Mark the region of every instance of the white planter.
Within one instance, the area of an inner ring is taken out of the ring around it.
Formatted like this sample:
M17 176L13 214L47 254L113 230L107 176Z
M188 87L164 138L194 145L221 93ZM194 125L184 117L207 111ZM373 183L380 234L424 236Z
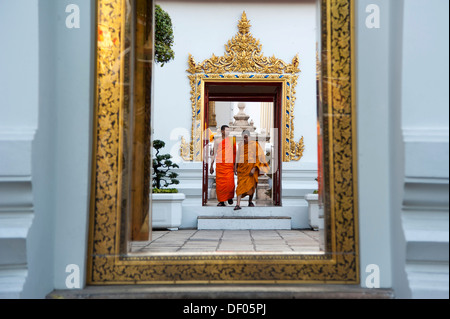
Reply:
M305 194L305 199L308 203L308 207L309 221L310 227L314 229L315 230L323 229L324 227L324 220L323 216L320 216L319 202L319 198L318 194Z
M161 229L178 230L181 224L182 220L182 203L185 198L185 194L181 193L163 193L161 194L152 194L152 223L151 227L155 229Z

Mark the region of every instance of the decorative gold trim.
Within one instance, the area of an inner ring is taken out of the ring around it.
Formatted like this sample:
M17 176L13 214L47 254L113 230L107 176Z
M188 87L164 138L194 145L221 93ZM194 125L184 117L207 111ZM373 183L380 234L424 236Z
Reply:
M247 82L282 83L283 96L287 97L283 100L282 107L282 127L281 131L283 144L282 153L283 161L300 160L303 155L304 148L303 137L297 144L294 140L294 118L293 113L295 98L295 87L297 83L298 76L289 74L276 75L272 74L209 74L199 73L201 74L190 75L192 112L191 141L188 145L184 137L181 138L181 142L180 153L182 158L187 161L202 161L202 140L204 136L203 128L205 127L203 112L204 105L203 94L206 82L218 82L249 83Z
M184 161L192 161L193 159L193 144L191 143L188 144L183 136L181 138L180 155ZM191 130L191 134L192 136L192 132Z
M226 52L224 56L220 57L213 56L198 65L190 53L188 61L189 67L188 72L192 74L204 73L207 74L242 73L255 73L278 74L289 73L294 74L300 72L299 65L299 59L298 54L294 57L291 64L288 64L274 56L270 58L264 56L262 52L262 46L257 39L255 39L249 31L251 26L244 10L238 25L239 32L225 45Z
M110 48L97 47L97 80L94 136L92 196L87 281L90 285L127 284L221 283L297 283L358 284L360 280L359 267L356 167L356 148L354 82L353 0L322 0L321 20L327 28L323 28L323 41L329 41L329 50L322 50L322 73L321 77L322 87L324 120L325 168L327 247L327 252L323 254L303 255L288 254L256 255L229 254L225 255L193 255L183 256L169 255L137 257L121 254L117 243L120 239L120 209L118 205L118 177L121 173L117 164L121 155L118 149L120 142L118 114L121 105L119 80L122 66L112 67L120 56L123 5L126 0L98 0L98 23L107 27L117 39L117 45Z
M305 148L304 143L304 137L302 137L298 143L293 142L291 145L292 147L291 156L291 160L298 161L303 157L303 153Z
M296 74L300 72L298 54L293 58L292 63L288 64L274 56L269 58L264 56L262 52L262 45L249 33L251 25L244 10L238 25L239 32L225 45L225 55L221 57L213 56L209 59L197 64L191 54L189 54L188 63L189 80L191 88L192 123L190 144L187 144L186 139L182 137L180 152L182 158L186 161L202 161L202 143L204 126L202 109L204 104L202 92L204 85L203 81L214 80L219 82L226 81L240 82L244 80L248 82L257 81L268 81L275 82L283 78L283 91L282 144L282 157L285 162L300 160L303 154L304 145L302 145L303 139L297 144L294 139L294 112L296 88L298 78Z

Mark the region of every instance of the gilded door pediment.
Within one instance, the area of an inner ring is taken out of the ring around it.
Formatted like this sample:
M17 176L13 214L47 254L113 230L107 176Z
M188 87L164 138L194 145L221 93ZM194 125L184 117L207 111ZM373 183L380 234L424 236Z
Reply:
M201 161L203 133L204 123L202 123L203 99L203 82L209 80L229 82L252 81L283 82L283 114L282 133L283 139L282 152L284 161L297 161L302 158L304 149L303 136L298 143L294 139L294 122L295 88L297 84L300 60L298 54L293 58L291 63L287 63L273 56L269 57L264 56L260 42L250 32L250 23L244 10L238 25L238 33L225 44L225 54L219 57L213 54L212 57L197 64L193 56L189 53L187 73L190 73L189 77L191 88L192 117L191 140L189 145L184 137L181 138L181 145L180 152L183 159L187 161Z

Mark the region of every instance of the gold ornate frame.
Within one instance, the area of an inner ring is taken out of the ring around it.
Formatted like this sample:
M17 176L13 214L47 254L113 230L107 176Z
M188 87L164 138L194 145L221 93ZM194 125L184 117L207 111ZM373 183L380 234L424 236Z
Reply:
M189 79L191 88L192 123L191 132L191 139L189 144L182 136L180 151L181 157L186 161L202 161L202 154L205 125L204 120L204 92L205 82L231 82L235 83L246 82L282 83L283 100L282 107L282 138L283 144L281 149L283 162L299 161L303 154L304 147L303 138L298 142L294 142L294 123L295 89L297 85L299 69L299 56L295 56L290 64L278 59L274 56L269 58L264 56L262 52L262 45L249 33L251 25L244 10L238 25L238 32L225 46L226 52L224 56L218 57L214 55L209 59L197 64L192 55L189 55L188 64Z
M110 79L120 79L122 70L104 68L100 78L97 70L97 89L94 130L95 134L92 188L92 204L88 257L87 283L91 285L126 284L231 283L299 283L358 284L360 280L357 209L355 108L353 23L354 0L321 0L322 47L320 56L321 74L320 78L324 152L324 178L327 238L327 249L325 254L241 254L205 255L201 254L183 255L162 254L157 256L152 255L139 257L123 254L121 250L121 210L118 204L120 165L114 165L120 162L120 128L116 118L108 115L121 113L121 87L112 85ZM125 0L98 0L98 24L110 25L119 44L123 41L123 13ZM97 63L99 67L120 56L120 45L105 50L97 49Z

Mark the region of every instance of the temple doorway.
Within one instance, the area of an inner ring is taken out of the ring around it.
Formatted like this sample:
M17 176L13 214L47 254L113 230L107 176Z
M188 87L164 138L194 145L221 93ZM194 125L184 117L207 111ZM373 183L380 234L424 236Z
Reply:
M217 206L219 202L217 194L217 177L215 167L217 163L216 155L217 148L222 140L221 128L227 125L227 137L234 145L234 149L238 150L240 144L244 142L243 132L247 132L249 140L254 141L264 155L259 157L268 166L264 172L259 172L258 180L252 202L258 207L281 206L281 153L279 149L281 135L280 131L282 98L281 93L281 85L277 83L246 83L242 82L216 83L212 82L205 85L204 123L206 128L204 142L203 173L203 206ZM241 206L248 206L249 200L248 196L242 199ZM234 180L235 190L238 186L236 174ZM232 206L236 204L236 193L234 193ZM228 207L231 203L225 202Z

